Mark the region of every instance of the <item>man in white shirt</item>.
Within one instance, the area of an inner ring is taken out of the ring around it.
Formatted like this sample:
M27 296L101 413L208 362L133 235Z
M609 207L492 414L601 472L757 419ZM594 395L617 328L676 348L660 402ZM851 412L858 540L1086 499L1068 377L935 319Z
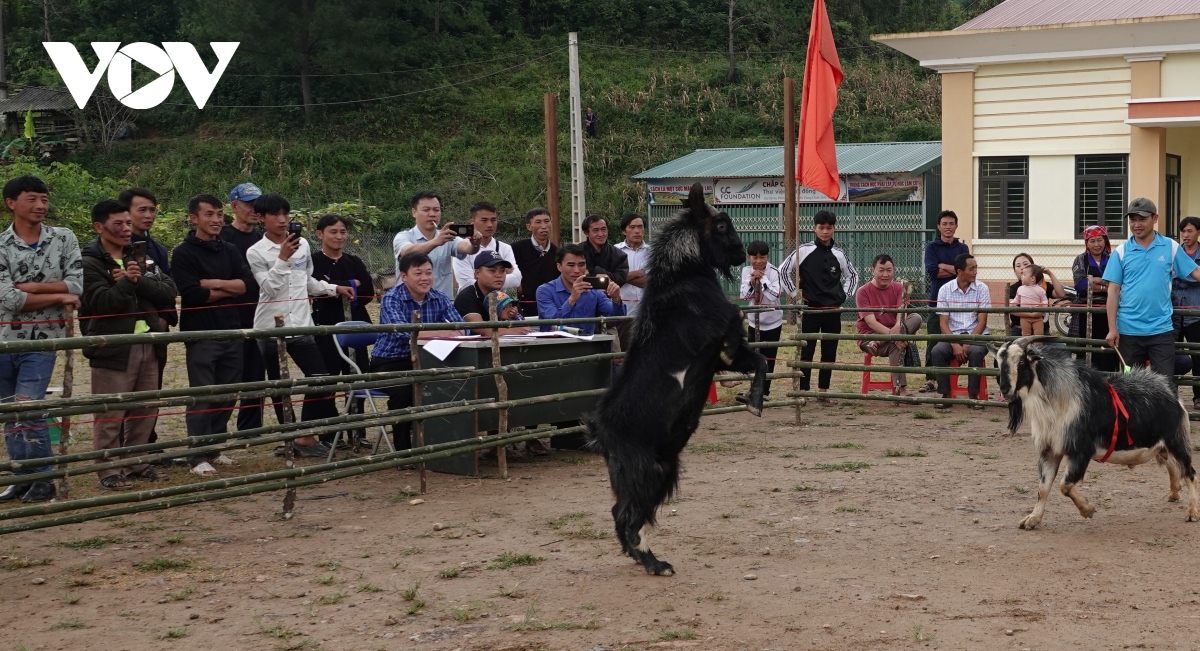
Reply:
M396 260L396 279L400 273L398 260L403 255L411 251L423 253L429 256L433 267L434 279L432 288L448 296L454 296L453 285L454 274L451 262L452 257L461 259L480 251L478 232L469 239L455 236L452 223L448 223L439 230L438 226L442 213L440 196L431 191L421 191L414 196L410 205L415 224L414 228L398 233L393 240L393 249Z
M646 271L649 264L651 248L645 240L645 222L643 216L631 212L622 217L620 227L625 237L624 241L614 246L626 255L629 271L626 277L626 283L620 287L620 295L629 316L633 316L637 313L647 280ZM632 322L628 321L617 327L622 350L628 350L629 340Z
M473 225L474 231L479 238L479 251L462 258L456 257L452 259L455 281L459 292L475 284L475 258L484 250L490 251L510 265L501 290L507 290L520 287L522 280L522 274L516 263L515 257L511 245L493 238L498 226L498 215L495 205L489 202L483 201L472 205L469 210L469 223Z
M270 329L275 327L274 317L282 314L285 327L313 326L308 297L342 295L352 297L352 288L338 286L313 277L312 253L308 242L298 233L289 233L290 204L283 196L267 192L254 201L254 209L264 226L264 237L247 250L246 257L259 287L259 299L254 318L254 329ZM286 343L286 351L306 377L328 375L324 360L312 336L290 337ZM332 394L310 394L301 411L301 422L337 416L337 408ZM280 378L280 363L275 339L258 339L269 379L275 380ZM296 438L295 444L296 453L303 456L326 457L329 451L312 436ZM277 418L283 423L282 403L277 401L275 407Z
M992 304L987 286L977 280L977 263L972 255L965 253L956 256L954 263L957 279L942 286L937 297L937 308L960 308L964 307L987 308ZM953 358L960 364L968 363L972 368L983 368L987 352L986 346L979 343L942 341L933 346L929 353L933 358L933 367L947 367ZM942 334L977 335L988 335L987 314L980 312L938 312ZM971 399L987 399L986 395L980 396L980 376L973 375L968 377L968 394ZM937 380L939 394L946 399L950 397L949 375L938 375ZM935 404L936 409L947 409L953 406L947 403ZM972 405L972 409L983 409L981 405Z

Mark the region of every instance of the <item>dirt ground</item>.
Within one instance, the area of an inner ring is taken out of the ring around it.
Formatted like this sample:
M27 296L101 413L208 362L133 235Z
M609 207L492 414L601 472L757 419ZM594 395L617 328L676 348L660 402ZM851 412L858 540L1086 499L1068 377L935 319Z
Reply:
M610 532L610 498L603 461L591 454L563 453L512 462L510 480L432 474L428 495L415 496L416 471L389 472L302 490L294 520L279 519L281 496L273 494L4 537L0 542L0 624L6 649L279 649L580 650L664 648L729 649L1062 649L1194 649L1200 603L1191 554L1200 525L1184 523L1184 504L1166 502L1167 476L1157 465L1130 469L1093 464L1081 490L1100 507L1092 520L1085 519L1055 490L1042 528L1028 533L1015 526L1035 503L1035 464L1026 434L1005 435L1002 409L941 413L878 403L806 407L804 427L795 427L788 410L706 417L686 454L680 497L664 507L650 546L679 572L673 577L650 577L620 552Z

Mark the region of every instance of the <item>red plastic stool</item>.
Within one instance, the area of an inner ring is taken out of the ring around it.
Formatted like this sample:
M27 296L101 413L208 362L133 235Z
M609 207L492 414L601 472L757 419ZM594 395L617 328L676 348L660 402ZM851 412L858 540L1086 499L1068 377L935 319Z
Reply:
M950 391L950 398L969 398L969 387L963 387L958 385L958 375L949 375ZM980 376L980 399L984 400L988 400L988 394L986 380L986 376ZM957 359L952 359L948 365L953 368L958 368L960 365Z
M714 405L718 403L717 387L716 383L712 382L710 387L710 391L708 397L709 403Z
M885 381L871 381L871 370L865 370L862 375L861 393L865 395L872 390L885 390L889 392L894 392L895 388L891 380ZM866 366L872 366L872 355L865 352L863 364Z

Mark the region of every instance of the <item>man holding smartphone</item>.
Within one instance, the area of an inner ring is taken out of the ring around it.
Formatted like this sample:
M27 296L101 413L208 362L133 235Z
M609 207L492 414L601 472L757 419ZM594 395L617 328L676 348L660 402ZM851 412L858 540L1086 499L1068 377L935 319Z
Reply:
M538 315L540 319L590 318L601 316L624 316L626 311L618 291L611 300L606 290L600 288L610 284L609 280L602 277L589 276L584 249L578 244L569 244L558 249L556 256L560 277L539 287L537 293ZM574 326L587 335L595 334L596 324L586 323ZM548 332L553 327L545 326L541 329Z
M466 237L458 236L455 231L455 225L450 222L438 229L442 213L441 198L433 191L423 191L416 194L411 201L411 212L416 225L411 229L398 233L393 240L394 255L397 260L396 277L399 283L400 271L398 261L400 257L409 252L420 252L430 257L434 276L432 288L447 296L454 296L453 285L454 276L451 260L455 258L463 259L480 251L479 234L468 225L464 231L473 233Z
M247 250L247 260L259 288L259 302L255 312L254 329L270 329L275 327L275 315L282 315L285 327L314 326L308 302L310 296L354 296L351 287L337 285L313 277L313 260L309 243L302 237L300 224L291 224L289 201L275 193L266 193L254 201L254 209L264 226L264 238ZM306 377L329 375L324 360L312 336L288 337L286 351ZM338 416L333 394L309 394L301 409L301 422ZM258 339L269 379L276 380L281 376L277 342L272 339ZM329 451L313 436L296 438L295 451L302 456L326 457ZM276 417L283 423L282 402L275 402Z
M86 336L132 334L167 331L167 327L156 308L167 303L173 304L177 295L175 282L158 267L148 267L145 242L131 244L132 220L128 207L122 202L110 199L99 202L92 209L93 228L99 236L82 250L84 288L80 316L81 331ZM155 345L145 344L83 348L83 355L90 361L92 394L155 390L162 386ZM149 442L157 420L158 408L107 411L98 415L93 424L93 445L96 450L142 445ZM166 478L147 463L98 471L101 487L116 491L131 489L135 479L155 480Z

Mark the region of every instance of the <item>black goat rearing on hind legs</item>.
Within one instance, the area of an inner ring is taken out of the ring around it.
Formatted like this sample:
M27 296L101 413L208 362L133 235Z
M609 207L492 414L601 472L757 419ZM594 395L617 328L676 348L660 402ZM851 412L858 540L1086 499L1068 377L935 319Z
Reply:
M633 326L630 343L624 363L589 424L593 445L604 454L616 502L612 510L618 539L624 551L655 575L673 575L672 565L655 557L648 547L647 530L655 524L657 508L676 491L679 474L679 456L698 425L715 371L755 372L747 402L749 412L761 416L767 360L747 345L742 312L725 297L716 273L732 278L732 268L746 262L745 250L728 215L705 204L701 184L694 184L683 208L658 230L654 241L645 290Z
M1108 377L1073 359L1066 353L1040 344L1053 338L1033 336L1006 343L996 354L1000 365L999 386L1009 408L1009 430L1014 432L1026 418L1030 421L1034 446L1037 452L1040 479L1037 505L1018 525L1023 529L1033 529L1041 523L1047 499L1062 460L1067 461L1060 492L1072 500L1082 516L1090 519L1096 510L1076 489L1092 460L1132 466L1155 460L1166 466L1170 483L1169 501L1180 500L1181 479L1188 489L1187 522L1200 520L1200 490L1190 456L1190 419L1169 379L1146 368L1134 367L1128 374Z

